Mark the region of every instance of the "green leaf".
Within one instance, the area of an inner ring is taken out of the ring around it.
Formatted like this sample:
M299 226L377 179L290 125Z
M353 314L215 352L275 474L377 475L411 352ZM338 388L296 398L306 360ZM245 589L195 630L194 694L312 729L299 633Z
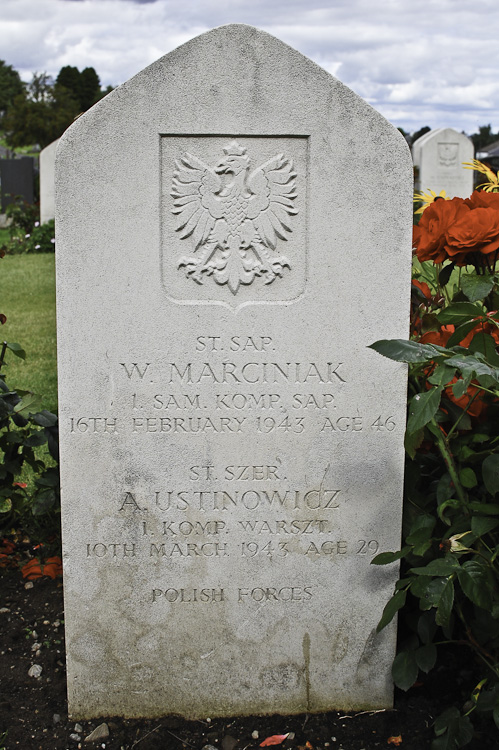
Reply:
M480 324L480 321L472 320L462 324L456 328L450 337L447 342L447 348L453 347L460 344L461 341L475 328Z
M395 339L391 340L381 340L374 343L368 347L376 351L382 355L390 359L401 362L414 363L430 362L443 355L447 354L447 350L437 345L423 344L413 341L409 341L402 339Z
M44 444L47 442L47 438L43 431L37 431L28 437L25 441L25 445L29 447L36 447Z
M440 599L438 603L435 619L436 624L444 627L448 625L452 611L454 600L454 587L452 579L449 578L442 591Z
M481 503L473 502L469 504L469 509L476 513L486 515L499 515L499 504L485 503Z
M418 674L418 666L416 660L414 651L402 651L396 655L392 667L392 675L394 683L401 689L406 691L413 685L417 678Z
M422 646L415 651L415 657L417 665L423 672L427 673L434 667L437 656L437 648L433 643L429 643Z
M410 587L411 593L420 599L420 608L424 611L438 606L442 593L447 581L447 578L431 578L427 576L422 576L414 579Z
M447 360L447 364L460 369L464 377L470 376L473 379L477 378L485 387L499 385L499 369L491 366L482 360L483 355L477 352L475 357L472 353L467 354L462 351L457 354L452 356Z
M431 376L427 379L431 384L436 385L445 385L449 383L453 378L455 374L455 368L448 367L446 364L438 364Z
M423 442L424 436L424 428L422 428L413 433L409 433L406 431L404 439L404 446L407 453L411 459L414 459L417 450Z
M461 569L458 573L459 582L464 593L473 603L487 610L491 607L491 598L493 583L488 567L483 563L476 560L468 560L463 565Z
M441 324L444 325L452 324L458 326L474 318L482 317L484 313L483 308L470 302L456 302L443 309L437 316Z
M467 392L470 385L471 379L471 374L468 373L467 377L463 379L459 379L452 387L452 391L454 398L458 399L462 398Z
M499 490L499 454L491 454L485 458L482 464L482 474L484 483L487 490L491 495L495 495Z
M12 502L10 498L0 498L0 513L7 513L11 511L12 507Z
M455 750L464 746L472 740L474 732L469 716L461 716L459 711L456 707L452 707L444 712L435 722L434 728L437 738L432 743L432 750Z
M409 416L407 426L407 432L410 434L415 432L425 426L435 415L439 407L443 387L439 386L425 392L416 394L411 400L409 408Z
M436 497L439 504L453 497L455 491L449 473L446 472L441 475L437 485Z
M14 407L14 412L20 414L24 414L25 417L27 414L36 412L42 402L42 398L33 393L29 393L28 395L24 396L20 402Z
M438 276L438 281L440 286L445 286L448 282L454 269L454 262L451 263L443 267Z
M26 357L26 353L18 343L7 343L7 348L12 351L13 354L18 357L24 360Z
M430 561L426 566L411 568L409 572L416 575L431 576L449 576L462 568L456 558L448 556L444 558L438 558Z
M384 552L377 555L371 560L371 564L378 565L385 565L391 563L400 559L406 555L410 551L410 547L407 546L396 552Z
M455 498L452 498L445 501L438 505L437 509L437 513L440 520L448 526L452 525L451 524L451 520L445 516L445 512L448 508L455 509L461 509L461 501Z
M412 553L417 556L422 556L430 548L432 539L432 534L436 521L434 518L427 516L420 516L417 520L419 524L413 524L410 533L406 538L406 543L412 546Z
M419 637L423 644L427 644L432 641L437 629L434 619L434 612L424 612L418 619L417 629Z
M460 281L462 291L471 303L483 300L492 290L494 286L495 280L494 276L489 275L485 275L469 274L471 275L462 274Z
M35 497L32 507L32 514L35 516L43 515L43 514L52 509L57 499L56 494L53 490L46 490Z
M495 528L499 525L499 520L493 518L487 517L473 516L471 520L471 528L473 533L478 537L480 537L489 532Z
M482 331L478 331L473 337L468 348L473 353L479 353L483 354L488 362L495 367L499 366L499 356L496 351L496 343L492 336Z
M382 616L377 626L377 632L380 632L393 618L399 609L403 607L405 603L407 594L407 590L399 590L393 595L384 608Z
M467 467L460 471L459 475L459 479L463 487L469 489L477 486L477 480L475 472L471 468Z
M57 422L58 416L46 410L41 411L33 415L33 421L37 424L43 427L49 427L54 426Z

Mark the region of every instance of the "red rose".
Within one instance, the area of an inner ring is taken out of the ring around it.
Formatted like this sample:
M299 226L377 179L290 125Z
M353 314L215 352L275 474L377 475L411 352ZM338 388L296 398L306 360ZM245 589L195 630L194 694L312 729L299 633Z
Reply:
M436 263L441 263L448 257L445 248L447 231L455 222L457 217L463 214L467 216L471 211L462 198L454 198L450 200L436 200L426 208L422 215L418 225L414 229L414 244L417 256L420 261L432 260Z
M499 249L499 211L492 208L475 208L460 216L447 230L445 248L449 256L456 260L457 265L466 265L466 255L473 252L479 252L483 254L489 254Z
M465 203L473 209L476 208L492 208L499 211L499 193L488 193L480 191L474 191L469 199L465 199Z

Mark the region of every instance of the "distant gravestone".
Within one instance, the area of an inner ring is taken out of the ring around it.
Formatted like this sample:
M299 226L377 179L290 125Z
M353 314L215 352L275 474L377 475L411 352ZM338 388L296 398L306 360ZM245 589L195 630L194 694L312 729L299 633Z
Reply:
M432 190L438 194L444 189L448 197L469 197L473 190L473 171L463 168L463 162L470 162L474 157L474 149L473 142L465 135L450 128L439 128L425 134L416 140L412 147L413 162L416 169L415 189L419 191Z
M61 466L69 706L72 717L181 715L187 718L385 707L391 705L395 626L374 632L397 576L397 569L369 565L376 552L400 548L406 370L366 348L375 340L407 335L410 276L412 170L409 152L401 134L342 83L280 41L252 27L233 25L212 30L176 49L120 87L76 121L60 140L56 168L56 195Z
M43 149L40 153L40 220L42 225L55 217L55 161L56 151L59 139L57 139Z
M17 196L30 205L34 203L34 159L31 157L24 157L17 159L0 159L0 166L1 213L4 213L8 205L16 201Z

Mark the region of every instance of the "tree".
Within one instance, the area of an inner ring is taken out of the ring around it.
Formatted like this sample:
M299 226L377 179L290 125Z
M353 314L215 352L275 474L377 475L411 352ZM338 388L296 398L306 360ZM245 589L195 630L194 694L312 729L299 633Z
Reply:
M478 151L482 149L493 142L499 139L499 133L496 134L492 132L491 124L483 126L479 126L478 133L473 133L470 137L475 147L475 151Z
M13 148L29 145L37 143L43 148L59 137L81 111L78 103L67 89L54 83L46 73L39 74L35 73L31 82L28 87L28 93L15 97L3 122L8 145Z
M56 84L65 87L79 104L81 112L85 111L98 101L103 95L100 86L100 80L98 75L93 67L88 67L80 72L77 67L71 66L64 66L60 71L56 80Z
M11 149L38 143L42 148L58 138L77 116L89 108L112 89L101 90L99 77L93 67L87 67L81 72L75 66L64 66L60 71L55 81L45 73L35 73L31 81L25 88L23 84L21 91L13 98L2 124L6 134L6 140Z
M18 72L8 65L2 60L0 60L0 120L5 115L16 96L23 95L25 90L24 85L21 80Z
M100 84L100 80L98 75L93 67L87 67L80 73L80 103L83 111L85 111L98 101L102 96Z
M428 126L424 126L418 130L413 133L411 139L412 143L413 143L419 138L429 132L430 132L431 128Z

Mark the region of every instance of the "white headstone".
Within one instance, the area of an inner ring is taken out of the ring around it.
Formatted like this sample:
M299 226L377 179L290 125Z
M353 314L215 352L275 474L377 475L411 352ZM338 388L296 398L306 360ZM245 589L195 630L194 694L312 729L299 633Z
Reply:
M57 163L57 248L61 466L69 705L72 717L180 715L190 717L376 708L391 705L395 625L376 635L375 628L396 581L397 569L369 565L376 552L400 548L406 370L366 348L376 339L407 336L410 277L412 164L405 140L387 121L335 78L280 41L250 26L232 25L212 30L170 53L114 91L74 123L61 139Z
M450 128L438 128L425 134L415 141L412 147L413 162L416 169L415 189L419 191L432 190L438 194L444 189L448 197L469 197L473 190L473 171L463 167L463 162L470 162L474 157L474 149L473 142L465 135Z
M39 157L40 175L40 221L43 224L50 220L55 218L55 202L54 198L55 188L55 163L56 151L59 140L58 138L42 150Z

